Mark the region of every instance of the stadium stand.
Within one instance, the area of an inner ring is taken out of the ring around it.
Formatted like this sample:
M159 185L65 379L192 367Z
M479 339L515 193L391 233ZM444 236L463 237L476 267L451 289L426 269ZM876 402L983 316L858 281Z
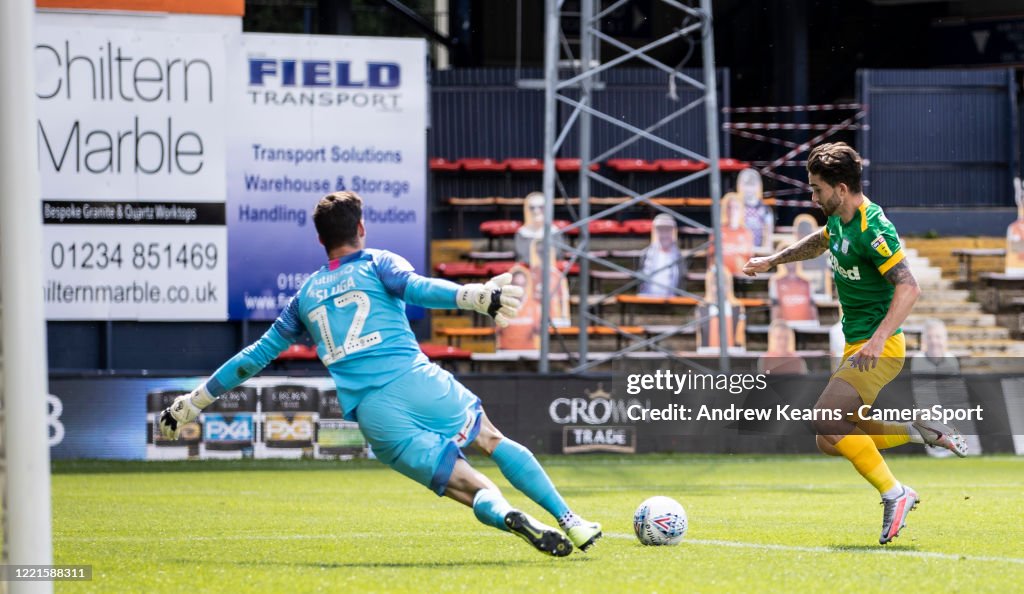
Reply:
M1024 310L1024 278L1000 273L1001 263L993 252L985 251L972 268L970 286L961 289L959 255L963 250L998 250L1003 238L954 238L935 240L912 238L905 241L908 260L925 292L904 327L911 352L919 347L923 322L929 318L941 319L948 325L950 349L957 354L969 357L975 366L983 365L986 357L1024 354L1024 342L1015 340L1021 336L1021 315ZM590 302L595 314L623 325L639 340L680 327L698 302L690 296L655 298L636 295L634 290L611 296L607 295L628 284L630 275L596 266L590 273L591 292ZM462 324L473 323L466 315L450 316L436 315L435 336L470 353L476 372L515 368L532 360L529 354L495 355L492 327L456 326L451 320L463 320ZM633 266L649 231L649 218L602 222L594 234L595 254L627 266ZM746 330L748 353L759 353L767 347L768 325L771 321L767 276L755 279L735 278L735 291L747 309L748 323ZM504 258L508 253L465 250L465 261L445 262L436 268L444 277L484 279L508 269L513 262ZM797 349L803 353L828 352L828 329L838 321L838 303L832 298L815 295L813 300L819 315L819 325L795 326ZM571 355L579 329L575 326L551 330L553 351ZM687 290L700 295L703 291L703 254L694 254L694 267L688 275ZM666 343L679 352L693 352L693 329L684 329ZM628 337L598 344L612 350L633 340ZM609 329L592 330L592 340L602 338ZM515 221L495 224L505 230L514 228ZM575 321L578 297L572 296L572 316ZM777 235L785 235L790 230L779 227ZM578 272L578 264L569 269L570 276ZM471 246L487 239L469 239ZM681 244L687 235L680 233Z

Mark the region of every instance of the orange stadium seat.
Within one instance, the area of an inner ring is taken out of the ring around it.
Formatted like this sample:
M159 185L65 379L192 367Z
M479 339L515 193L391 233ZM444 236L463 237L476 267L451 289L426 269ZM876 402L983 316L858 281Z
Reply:
M461 344L462 338L473 338L480 339L494 336L495 330L493 326L485 327L444 327L437 330L437 333L445 337L450 347L454 343Z
M688 306L696 305L699 302L695 298L684 296L673 296L669 297L629 294L621 294L616 296L617 302L621 305L645 305Z

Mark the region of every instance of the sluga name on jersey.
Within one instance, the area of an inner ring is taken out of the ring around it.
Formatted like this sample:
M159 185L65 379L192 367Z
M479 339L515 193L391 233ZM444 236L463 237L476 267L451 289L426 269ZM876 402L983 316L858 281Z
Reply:
M307 291L307 295L315 299L319 302L327 299L332 296L348 291L355 288L355 280L350 276L342 276L334 286L327 288L315 288L312 284ZM316 279L314 285L323 284L322 281L333 282L335 277L332 275L321 279Z
M833 253L829 250L828 254L832 267L842 278L853 281L858 281L862 278L859 270L859 266L855 266L849 269L842 267Z

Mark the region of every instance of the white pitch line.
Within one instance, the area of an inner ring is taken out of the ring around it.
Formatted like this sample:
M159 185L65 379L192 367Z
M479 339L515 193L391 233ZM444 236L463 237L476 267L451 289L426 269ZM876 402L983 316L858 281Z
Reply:
M844 549L840 547L788 545L705 539L684 539L681 544L700 545L760 550L769 550L785 552L800 552L822 554L865 554L891 556L903 556L916 558L1007 563L1024 565L1024 558L993 556L984 556L922 551L916 551L893 548L883 548L880 544L877 549ZM635 535L620 533L606 533L604 536L619 539L635 539Z
M900 556L924 559L1005 563L1024 565L1024 558L960 554L925 551L916 551L893 548L884 548L880 545L877 549L844 549L840 547L788 545L709 539L684 539L681 544L746 549L819 554L862 554L892 556ZM380 538L380 532L347 532L338 534L302 534L280 535L242 534L216 536L188 535L164 536L160 535L144 536L115 535L99 536L68 536L54 535L54 540L61 542L107 542L186 541L230 541L241 540L264 541L333 540L368 538ZM617 539L635 539L635 535L623 533L605 533L605 537ZM411 533L399 534L391 533L391 536L422 536L422 533ZM478 535L478 532L459 532L460 536Z

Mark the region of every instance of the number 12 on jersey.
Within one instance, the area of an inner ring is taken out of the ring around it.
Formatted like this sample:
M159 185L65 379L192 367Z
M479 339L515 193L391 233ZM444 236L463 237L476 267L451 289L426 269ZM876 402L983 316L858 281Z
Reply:
M380 343L382 339L380 332L376 331L365 335L361 335L365 323L369 316L371 305L370 297L364 291L349 291L339 296L333 300L334 305L340 309L351 305L355 305L356 310L343 342L340 346L333 337L329 323L327 305L322 305L309 312L308 316L310 320L316 323L323 339L326 352L322 359L323 365L329 365L349 355Z

